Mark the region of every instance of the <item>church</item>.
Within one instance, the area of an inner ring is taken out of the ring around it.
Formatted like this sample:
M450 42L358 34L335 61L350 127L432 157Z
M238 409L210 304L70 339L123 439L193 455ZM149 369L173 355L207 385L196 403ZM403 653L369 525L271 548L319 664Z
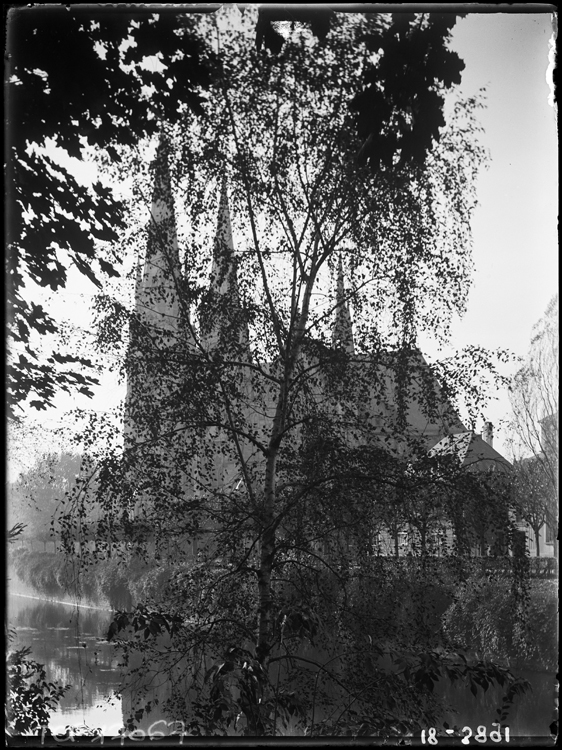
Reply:
M155 173L146 255L138 267L127 367L127 391L124 422L125 450L137 458L129 505L132 517L157 519L188 499L194 526L189 528L193 553L201 551L210 515L194 498L213 497L216 504L228 502L241 488L253 493L263 468L268 432L275 418L279 398L276 362L260 360L252 349L248 318L239 289L226 176L222 179L209 285L198 297L194 316L193 296L180 261L166 139L161 137L154 165ZM487 423L481 437L468 429L446 399L419 349L378 355L375 363L355 351L353 325L346 294L341 256L338 261L331 343L304 341L295 372L308 373L306 387L294 392L294 424L289 441L291 458L299 453L306 438L306 422L310 414L321 420L332 420L350 444L369 443L403 460L414 445L431 456L455 456L466 471L509 472L511 464L493 448L492 424ZM375 554L402 555L412 550L411 533L404 525L394 531L383 526L372 536ZM336 353L336 360L351 368L351 375L334 387L317 361ZM445 554L454 541L450 523L439 524L437 554ZM404 357L408 367L406 398L402 394ZM214 381L210 371L221 373ZM486 554L485 544L477 553Z

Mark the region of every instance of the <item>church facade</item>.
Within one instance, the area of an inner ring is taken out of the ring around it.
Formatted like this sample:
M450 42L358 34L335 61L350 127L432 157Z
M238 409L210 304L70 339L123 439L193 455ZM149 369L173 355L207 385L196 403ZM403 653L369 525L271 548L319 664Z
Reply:
M135 295L135 316L131 324L124 425L125 450L142 458L136 465L165 492L159 500L153 489L143 494L135 477L130 502L131 516L142 517L149 505L152 519L160 501L161 514L167 514L171 500L176 503L214 493L217 504L258 476L263 460L258 447L265 445L277 404L276 363L256 362L250 344L249 326L238 285L236 253L233 240L226 178L222 180L209 286L198 298L197 314L193 317L191 298L178 247L173 195L171 189L166 140L161 138L155 162L155 175L146 253L138 268ZM493 448L489 426L481 437L468 430L450 404L446 402L420 351L414 348L407 353L410 370L408 396L402 407L401 431L395 429L400 380L398 355L378 356L372 380L364 379L356 393L343 394L332 389L321 372L309 382L315 413L325 415L331 411L343 423L349 415L365 428L363 437L350 429L346 433L351 441L373 440L391 454L403 457L413 442L423 446L430 456L455 455L466 470L509 472L510 463ZM350 310L346 300L341 256L338 264L331 346L364 372L371 366L364 355L356 355ZM377 555L407 554L411 549L411 534L404 529L379 529L372 542ZM205 363L217 361L230 361L229 376L207 388ZM197 527L190 528L189 537L202 539L210 515L198 512L198 503L190 501ZM303 372L312 368L322 346L314 342L302 349L300 366ZM446 554L454 543L452 524L443 523L436 554ZM229 391L217 407L208 395L214 387ZM303 430L296 426L292 442L295 453L303 440ZM431 404L427 405L428 378Z

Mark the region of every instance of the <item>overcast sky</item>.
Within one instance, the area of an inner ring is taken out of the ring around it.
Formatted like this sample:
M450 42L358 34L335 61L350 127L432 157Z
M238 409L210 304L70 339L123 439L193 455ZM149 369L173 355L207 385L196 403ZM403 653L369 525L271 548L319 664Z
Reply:
M473 221L475 275L466 316L452 328L455 346L476 344L489 348L503 347L523 356L527 351L532 327L543 314L549 301L558 289L558 151L555 110L551 104L551 90L548 83L549 50L553 32L550 13L471 13L455 25L452 45L465 62L461 87L464 94L473 94L482 86L487 87L487 106L478 117L484 128L482 140L491 153L490 168L481 174L478 183L479 206ZM489 418L498 424L510 405L505 394L491 410ZM504 435L501 429L496 434L496 446L501 452Z
M552 35L551 14L474 14L458 21L454 31L453 46L466 63L462 83L463 92L472 93L482 86L487 86L487 108L479 115L485 131L482 139L491 152L490 169L481 175L478 186L479 207L473 224L476 273L467 316L463 323L457 326L455 338L461 343L475 340L485 346L502 345L520 353L526 350L532 325L542 314L558 283L557 264L558 164L555 110L549 103L550 90L547 80L549 41Z
M466 316L453 327L453 345L458 348L472 343L493 349L501 346L523 356L527 350L532 326L542 315L548 302L557 290L558 270L557 220L558 208L557 141L555 113L549 101L551 93L548 83L549 43L552 37L552 22L550 13L471 13L454 27L452 46L466 63L461 86L463 94L473 95L482 87L487 87L487 108L481 111L480 119L485 131L481 141L491 152L490 168L479 177L478 188L479 207L473 221L475 275ZM108 382L107 389L92 402L82 398L79 402L63 395L56 400L62 411L75 407L102 409L117 402L123 394L123 390ZM60 295L69 318L75 318L80 304L78 290L73 287ZM499 426L510 405L504 393L486 416ZM62 415L60 411L49 410L42 418L54 426ZM495 446L502 452L504 435L500 427L497 431ZM94 289L86 291L85 301Z

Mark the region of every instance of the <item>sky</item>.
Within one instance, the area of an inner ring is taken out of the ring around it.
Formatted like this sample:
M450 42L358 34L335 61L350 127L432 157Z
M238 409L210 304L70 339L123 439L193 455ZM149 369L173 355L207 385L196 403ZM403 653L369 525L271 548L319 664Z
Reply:
M469 97L483 87L487 89L487 106L478 117L485 130L481 141L491 154L489 169L480 175L477 190L479 204L473 222L475 272L466 315L453 325L452 345L456 348L475 344L491 349L506 348L523 357L528 349L532 327L540 318L558 287L558 240L557 236L558 192L556 119L548 82L549 52L553 29L550 13L471 13L454 27L451 45L465 62L460 90ZM77 406L102 411L117 404L125 392L113 378L105 378L93 401L61 394L56 400L56 408L31 416L52 427L63 424L67 418L63 413ZM76 321L85 315L88 302L95 290L89 283L76 275L66 289L51 301L58 317ZM495 447L508 455L502 421L510 413L507 393L502 393L486 415L496 426ZM431 351L431 341L424 344ZM92 174L86 166L84 174Z
M547 80L549 41L552 34L550 14L498 14L473 14L457 22L452 45L466 62L461 89L468 94L483 86L487 86L487 107L479 117L485 131L483 141L491 153L490 169L480 176L478 187L479 208L473 221L475 276L468 314L456 331L459 342L476 335L482 346L504 346L519 352L525 351L533 323L542 315L549 299L557 290L557 264L558 164L555 110L549 103L550 90Z
M490 151L491 163L478 179L478 206L473 221L473 255L475 272L466 315L453 326L452 339L457 348L474 343L490 349L506 348L521 356L526 355L533 325L542 317L549 301L558 290L558 150L556 117L547 76L550 44L553 32L552 18L549 13L473 13L458 21L453 31L452 46L465 62L461 85L462 92L470 96L484 86L487 90L487 107L478 115L485 132L481 140ZM496 426L495 447L502 452L508 453L500 420L509 414L509 398L504 392L486 415Z

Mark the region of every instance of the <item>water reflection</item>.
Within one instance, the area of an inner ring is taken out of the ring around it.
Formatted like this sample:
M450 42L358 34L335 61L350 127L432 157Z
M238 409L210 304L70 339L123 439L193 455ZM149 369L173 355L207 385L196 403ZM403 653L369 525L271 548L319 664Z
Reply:
M51 718L51 730L56 731L68 725L86 724L102 728L105 734L116 732L122 725L121 701L113 696L120 683L119 656L105 638L112 615L110 611L65 603L48 601L23 595L10 594L8 602L8 626L15 631L15 637L9 646L14 649L29 646L32 650L31 658L45 665L48 680L72 685L61 701L60 708Z

